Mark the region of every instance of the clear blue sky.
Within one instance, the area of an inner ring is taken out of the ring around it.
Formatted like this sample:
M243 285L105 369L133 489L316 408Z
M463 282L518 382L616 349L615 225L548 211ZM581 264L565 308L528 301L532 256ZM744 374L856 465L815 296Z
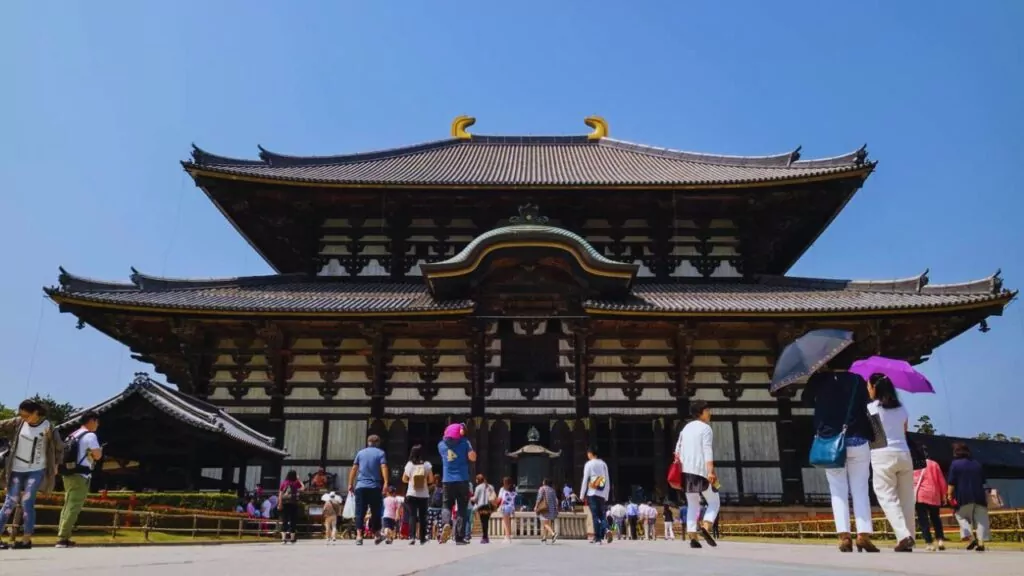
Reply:
M584 115L602 114L616 138L683 149L734 154L772 154L803 145L805 158L843 153L867 143L879 170L791 273L824 277L881 279L914 275L929 267L935 283L983 278L1001 267L1008 287L1024 288L1021 169L1024 152L1023 2L620 2L217 2L9 2L0 24L0 57L5 81L0 96L0 173L4 280L0 284L0 400L9 404L38 391L79 404L93 403L121 389L138 369L123 346L90 329L75 330L75 318L42 299L41 286L55 284L58 264L76 273L107 279L126 279L131 265L152 274L200 277L265 273L270 271L178 167L193 141L219 154L254 157L257 143L286 154L327 154L375 149L446 137L450 121L457 114L475 115L478 133L585 134ZM973 330L941 348L924 367L940 394L911 400L913 412L930 414L941 432L1023 434L1018 389L1024 365L1024 314L1016 301L985 335Z

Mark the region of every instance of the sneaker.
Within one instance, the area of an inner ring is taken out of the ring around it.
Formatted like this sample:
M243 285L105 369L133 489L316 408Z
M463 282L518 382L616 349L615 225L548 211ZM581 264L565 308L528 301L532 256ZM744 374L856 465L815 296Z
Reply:
M449 541L451 537L452 533L452 527L449 525L445 525L442 530L439 540L440 543L443 544Z
M60 539L55 543L55 548L61 549L65 549L73 546L73 543L68 539Z
M362 537L358 537L356 540L355 544L358 546L362 546L363 544L363 539Z
M32 543L30 542L18 541L13 544L13 550L28 550L32 549Z
M487 537L482 537L480 541L480 544L489 544L489 538Z
M987 550L983 544L979 544L975 549L975 551L979 552L983 552Z
M456 540L455 543L457 545L466 545L470 544L469 540L463 539L459 540Z
M383 536L377 535L374 540L374 544L377 545L381 544L384 540Z
M932 544L927 544L925 548L927 550L925 551L933 552L937 550L936 546Z
M412 546L416 545L417 541L414 539L413 539L409 541L409 545ZM422 542L421 543L422 545Z
M9 545L4 542L0 541L0 550L5 550L9 549Z
M694 539L689 539L689 544L690 548L698 549L702 548L702 546L698 540Z

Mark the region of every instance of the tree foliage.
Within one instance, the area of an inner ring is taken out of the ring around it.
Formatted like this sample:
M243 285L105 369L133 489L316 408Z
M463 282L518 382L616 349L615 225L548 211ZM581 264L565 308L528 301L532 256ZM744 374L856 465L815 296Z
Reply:
M983 432L975 436L975 439L1015 443L1022 443L1021 437L1013 436L1008 436L1003 433L989 433Z
M0 420L3 420L13 418L15 415L15 410L4 405L4 404L0 403Z
M936 430L929 416L927 415L922 415L916 423L914 431L921 434L928 435L936 435Z
M79 410L72 404L65 402L59 402L49 395L42 396L36 393L31 399L36 401L45 406L47 410L47 419L54 425L62 424L68 420L71 414Z

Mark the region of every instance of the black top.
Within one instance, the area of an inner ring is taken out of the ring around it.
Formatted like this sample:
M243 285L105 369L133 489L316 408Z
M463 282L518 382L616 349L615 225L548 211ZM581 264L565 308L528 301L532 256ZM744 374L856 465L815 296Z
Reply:
M985 479L983 469L980 463L970 458L960 458L953 461L950 466L948 474L948 485L954 488L954 496L959 506L974 504L987 507L988 503L985 487Z
M817 434L826 437L833 436L841 432L843 425L847 425L847 436L854 436L874 441L874 434L867 410L869 399L866 383L862 377L853 373L841 372L820 372L811 376L802 395L802 402L806 405L814 408L814 426ZM853 401L853 410L849 408L852 395ZM849 421L844 422L848 411L850 415Z

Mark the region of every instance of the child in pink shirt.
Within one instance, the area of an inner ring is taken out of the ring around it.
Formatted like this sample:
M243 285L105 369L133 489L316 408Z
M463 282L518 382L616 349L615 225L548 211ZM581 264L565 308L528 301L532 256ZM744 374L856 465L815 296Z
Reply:
M914 471L914 482L916 502L916 513L927 551L945 550L944 536L940 514L940 508L944 503L947 490L947 483L939 466L934 460L927 459L925 468ZM934 541L931 533L934 529Z

